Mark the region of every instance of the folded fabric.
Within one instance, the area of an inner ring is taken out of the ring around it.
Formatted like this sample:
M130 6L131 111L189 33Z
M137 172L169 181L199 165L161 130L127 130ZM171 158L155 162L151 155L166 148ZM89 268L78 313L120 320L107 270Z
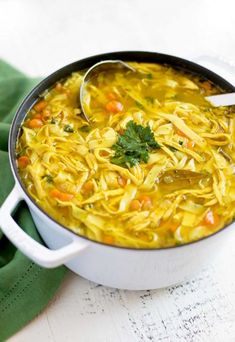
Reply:
M47 304L53 296L64 278L66 271L66 267L61 267L54 269L46 269L37 265L26 257L10 243L0 230L0 341L4 341L20 329L45 308ZM13 187L14 182L10 169L7 150L8 140L8 135L11 122L18 106L23 98L39 80L29 78L0 59L0 181L0 206ZM22 203L19 207L14 215L16 222L30 235L36 240L43 243L37 232L26 204Z

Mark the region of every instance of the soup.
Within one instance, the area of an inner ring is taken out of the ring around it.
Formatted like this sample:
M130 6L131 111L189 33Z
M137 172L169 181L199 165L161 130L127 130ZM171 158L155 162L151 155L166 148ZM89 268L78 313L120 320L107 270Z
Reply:
M129 63L137 70L112 70L99 73L86 85L85 98L85 107L91 122L87 123L81 114L78 98L84 71L75 72L46 91L28 113L22 125L16 148L19 173L27 191L36 204L55 220L76 233L102 243L133 248L162 248L190 242L212 234L231 222L235 215L235 107L226 107L214 108L203 97L223 92L221 89L207 80L166 65L139 63Z

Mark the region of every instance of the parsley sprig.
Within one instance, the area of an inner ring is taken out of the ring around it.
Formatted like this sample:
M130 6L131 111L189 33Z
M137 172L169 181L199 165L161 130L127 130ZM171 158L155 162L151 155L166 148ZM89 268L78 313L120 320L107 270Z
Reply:
M138 163L143 162L147 163L149 158L149 151L160 148L160 146L155 140L154 135L149 126L144 127L135 123L134 121L129 121L127 124L126 129L123 135L119 135L116 143L111 147L115 151L115 155L111 158L111 162L120 166L125 167L132 167Z

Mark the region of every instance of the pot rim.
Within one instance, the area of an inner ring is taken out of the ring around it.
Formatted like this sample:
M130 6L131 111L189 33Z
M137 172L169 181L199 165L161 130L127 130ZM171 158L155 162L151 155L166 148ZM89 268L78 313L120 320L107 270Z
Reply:
M23 100L19 106L13 119L12 122L9 134L8 147L11 169L16 181L19 185L24 194L33 206L34 206L44 215L61 229L87 241L101 245L106 247L136 251L159 251L187 247L193 245L217 235L232 225L234 221L212 234L191 242L172 246L156 248L136 248L124 246L108 245L102 242L96 241L82 235L76 233L67 227L61 224L53 218L36 203L28 193L18 173L15 151L16 143L21 125L27 113L38 99L43 92L58 81L68 76L73 72L88 68L99 61L107 59L121 59L125 61L129 61L146 62L163 64L189 72L210 80L217 85L229 92L235 92L235 87L223 78L210 70L192 61L171 55L147 51L118 51L116 52L109 52L91 56L74 62L64 66L46 77L35 86Z

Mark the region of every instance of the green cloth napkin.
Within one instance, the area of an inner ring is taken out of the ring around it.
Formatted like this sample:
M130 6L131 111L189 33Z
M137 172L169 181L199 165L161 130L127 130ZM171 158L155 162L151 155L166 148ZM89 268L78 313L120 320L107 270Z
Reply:
M53 269L46 269L37 265L26 257L10 243L0 230L0 341L4 341L20 329L45 308L47 304L57 290L65 275L66 271L65 267L61 267ZM0 206L13 187L14 182L10 169L7 149L9 128L13 117L20 102L40 79L31 79L4 62L0 59ZM36 230L30 214L25 203L20 205L14 216L15 219L24 230L36 240L42 242Z

